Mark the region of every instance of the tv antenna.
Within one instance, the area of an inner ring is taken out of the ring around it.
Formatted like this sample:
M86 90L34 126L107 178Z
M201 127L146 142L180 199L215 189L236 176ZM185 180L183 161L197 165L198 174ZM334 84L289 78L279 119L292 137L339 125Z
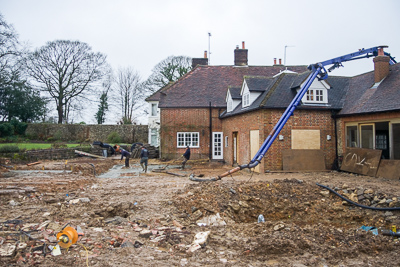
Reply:
M284 65L286 65L286 51L287 47L296 47L294 46L285 45L284 52Z
M210 40L211 34L212 33L208 32L208 64L211 65L210 57L211 53L210 48Z

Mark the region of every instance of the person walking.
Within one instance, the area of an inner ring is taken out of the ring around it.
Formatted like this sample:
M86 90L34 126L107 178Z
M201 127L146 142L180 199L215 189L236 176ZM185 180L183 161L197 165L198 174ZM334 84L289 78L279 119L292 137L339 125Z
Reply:
M147 150L143 145L141 149L140 160L140 164L143 169L144 172L147 173L148 158L149 154L148 150Z
M190 148L188 145L184 154L182 156L184 159L182 163L182 169L184 169L186 163L190 158L191 150L190 152Z
M129 164L130 154L129 152L121 148L119 148L121 155L121 160L119 161L123 161L122 160L125 156L125 167L128 168L129 168Z

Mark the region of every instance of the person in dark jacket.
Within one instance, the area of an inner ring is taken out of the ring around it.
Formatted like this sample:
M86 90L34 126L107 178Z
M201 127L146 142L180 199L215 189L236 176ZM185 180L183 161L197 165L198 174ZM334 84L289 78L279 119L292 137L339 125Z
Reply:
M140 164L143 169L144 172L147 173L148 158L149 154L148 150L143 146L142 145L141 152L141 156L140 154L141 161L140 159Z
M190 153L191 155L190 148L188 145L184 154L182 156L184 159L182 163L182 169L184 169L186 163L190 158Z
M121 160L120 160L121 162L124 156L125 158L125 167L128 168L129 168L129 164L130 154L129 152L121 148L119 148L119 149L121 153Z

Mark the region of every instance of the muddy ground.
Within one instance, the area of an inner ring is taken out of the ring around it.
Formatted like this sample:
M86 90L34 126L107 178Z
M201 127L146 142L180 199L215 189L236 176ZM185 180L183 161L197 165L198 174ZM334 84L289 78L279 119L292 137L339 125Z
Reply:
M400 227L400 212L396 210L388 211L373 210L353 206L315 183L326 185L350 199L364 205L385 208L399 207L400 181L383 179L340 172L254 174L244 170L216 182L196 182L189 180L189 176L215 177L231 168L217 163L192 162L188 169L179 170L173 161L168 163L151 160L148 173L143 173L136 160L131 160L131 169L124 169L117 159L98 160L86 158L78 158L70 161L43 162L30 166L2 162L0 181L0 253L11 255L0 256L0 266L241 266L400 266L399 256L400 242L392 236L383 235L381 230L391 229L393 225ZM67 250L61 248L61 255L56 256L50 255L49 245L56 245L56 235L68 222L71 227L82 229L83 236ZM378 229L377 235L359 228L363 226L372 226ZM258 223L258 218L261 213L266 221ZM170 173L152 171L164 168Z

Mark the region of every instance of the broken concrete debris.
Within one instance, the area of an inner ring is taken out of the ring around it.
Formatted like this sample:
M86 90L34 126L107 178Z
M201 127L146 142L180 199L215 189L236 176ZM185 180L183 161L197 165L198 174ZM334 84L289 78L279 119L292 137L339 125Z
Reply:
M225 226L226 224L226 222L221 218L219 213L216 214L205 217L204 217L196 222L199 226Z
M110 179L91 178L87 180L79 176L52 173L50 178L34 178L36 192L29 192L0 195L0 246L16 246L11 256L0 257L0 262L10 265L35 265L54 266L56 262L65 266L85 266L88 258L89 266L122 265L132 263L143 266L150 261L161 266L197 266L229 264L233 266L247 265L258 266L273 265L300 266L360 266L364 264L375 266L390 266L389 260L396 262L396 252L400 244L391 236L375 235L358 229L362 224L373 225L378 229L387 229L392 225L400 225L398 211L376 212L342 205L341 200L330 193L324 195L320 194L321 189L315 186L315 180L327 183L338 192L355 195L359 202L369 200L378 206L397 205L400 186L368 182L368 178L357 176L355 181L349 174L333 173L289 174L293 179L286 179L287 174L271 174L256 176L248 183L248 177L235 177L235 181L223 181L216 183L193 184L189 181L165 174L153 173L145 177ZM85 234L67 250L60 248L61 255L56 254L57 234L68 221ZM16 186L23 189L31 180L19 178L13 180L15 185L8 182L6 186ZM195 242L198 233L210 232L204 242ZM259 214L264 214L265 223L257 223ZM346 179L347 187L343 186L342 177ZM20 205L9 206L11 200ZM21 229L29 235L20 234ZM0 189L5 188L1 180Z

